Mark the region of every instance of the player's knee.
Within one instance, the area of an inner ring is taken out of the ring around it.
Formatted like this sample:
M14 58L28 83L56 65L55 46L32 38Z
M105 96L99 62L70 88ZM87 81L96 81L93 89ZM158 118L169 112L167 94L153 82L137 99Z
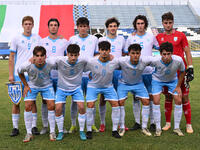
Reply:
M58 106L56 106L55 110L56 116L60 116L62 113L62 107Z
M111 107L118 107L119 106L118 101L110 101Z
M26 104L25 107L25 111L27 112L32 111L32 105L30 104Z
M119 103L119 106L124 106L125 100L121 100L117 103Z
M53 103L49 103L48 106L48 110L55 110L55 104Z
M142 103L144 106L148 106L150 102L149 99L144 99L143 98Z
M94 102L88 102L87 105L88 108L94 108Z

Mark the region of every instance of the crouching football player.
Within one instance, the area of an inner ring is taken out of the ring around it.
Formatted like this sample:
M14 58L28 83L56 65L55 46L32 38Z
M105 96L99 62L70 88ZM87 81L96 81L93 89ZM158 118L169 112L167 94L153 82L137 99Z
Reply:
M120 136L123 136L125 132L125 124L124 126L125 118L125 113L124 106L126 98L127 98L128 92L133 92L136 97L140 99L143 105L142 110L142 133L148 136L151 136L151 134L147 128L147 123L148 123L150 107L149 104L150 103L149 98L148 92L143 82L142 78L142 74L146 66L151 64L150 63L152 58L151 56L141 57L141 46L138 44L132 44L128 47L129 55L130 56L119 58L119 65L122 71L122 76L120 80L119 79L119 84L117 90L118 96L119 96L120 116L120 128L119 132Z
M85 122L86 118L84 104L84 99L83 92L81 88L82 75L85 67L87 63L85 59L77 58L79 57L80 47L76 44L70 44L67 49L67 57L63 56L62 56L55 58L50 59L48 60L54 62L58 70L58 84L56 94L56 101L55 99L56 107L56 122L58 127L59 133L56 139L57 140L62 140L64 136L63 129L64 121L64 117L62 112L63 106L66 102L66 97L68 96L72 96L72 101L77 103L79 113L78 118L79 125L80 129L80 139L82 140L86 140L86 137L84 131Z
M184 77L185 72L185 68L184 63L181 57L175 55L171 55L173 54L173 46L170 42L165 42L160 45L160 56L153 61L152 62L152 66L156 67L155 68L155 72L153 73L152 84L153 101L154 103L153 108L153 112L154 118L156 125L156 131L155 136L161 136L162 131L161 130L161 122L160 101L160 95L164 86L168 87L168 92L173 95L174 101L175 99L174 121L174 128L173 132L179 135L179 136L183 136L183 134L180 129L179 127L181 119L182 113L182 95L180 86ZM177 78L177 72L179 69L180 73L179 78Z
M44 47L40 46L36 46L33 51L33 53L34 65L29 62L27 62L21 65L18 69L18 73L20 78L24 85L24 91L23 93L25 104L24 118L26 127L27 133L23 142L29 142L33 138L31 130L32 128L32 122L33 118L32 113L32 108L38 94L39 92L43 98L47 101L48 113L48 119L50 127L50 138L51 142L56 140L55 129L55 104L54 102L55 96L54 92L50 78L50 74L51 68L52 70L54 66L52 64L46 63L46 51ZM28 74L29 80L27 84L27 82L24 73L27 72Z
M113 125L112 132L112 136L116 138L120 138L122 137L118 134L117 129L119 123L120 111L118 103L118 97L112 83L113 75L114 70L118 68L118 60L114 59L110 61L110 51L111 44L107 41L103 41L98 44L99 48L99 52L100 54L98 58L94 58L90 59L87 63L86 71L87 70L91 71L92 75L92 79L88 82L86 98L87 104L87 137L88 139L92 139L92 128L94 116L93 114L95 102L97 99L98 94L103 94L106 100L111 104L112 110L112 121Z

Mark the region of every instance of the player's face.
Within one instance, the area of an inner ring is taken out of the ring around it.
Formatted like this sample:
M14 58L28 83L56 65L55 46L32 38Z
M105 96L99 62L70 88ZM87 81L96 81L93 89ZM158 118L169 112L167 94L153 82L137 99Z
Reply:
M144 32L145 30L145 22L143 20L139 19L137 19L136 24L136 30L139 32Z
M43 55L42 52L37 52L37 54L33 56L35 61L35 65L38 66L44 65L45 63L46 55Z
M137 63L139 60L141 53L140 51L131 50L129 53L129 54L131 61L132 62L133 62Z
M162 57L162 61L166 64L169 64L171 62L172 58L172 52L168 52L165 50L163 50L162 53L160 53Z
M31 33L32 31L32 29L34 25L32 21L27 20L23 22L22 26L24 30L25 33Z
M107 31L108 29L108 34L115 35L117 34L117 28L118 30L117 23L115 22L111 23L108 25Z
M77 30L78 30L80 36L83 37L87 35L88 35L89 26L85 24L81 24L77 26Z
M173 20L163 20L163 22L162 23L164 28L166 32L169 32L173 30L173 26L174 24Z
M75 64L79 56L79 53L67 53L69 63L71 64Z
M107 49L99 49L99 51L100 57L105 58L109 57L110 51L110 49L105 50Z
M53 35L57 34L59 27L58 28L58 23L56 21L52 21L49 23L48 30L49 28L49 33Z

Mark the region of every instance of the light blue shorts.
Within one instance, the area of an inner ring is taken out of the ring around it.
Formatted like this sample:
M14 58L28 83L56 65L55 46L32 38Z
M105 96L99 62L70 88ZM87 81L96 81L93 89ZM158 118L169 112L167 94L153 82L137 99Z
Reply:
M68 96L72 96L72 100L75 102L84 102L84 98L82 89L80 88L75 89L77 90L71 91L65 91L61 89L57 88L56 94L56 98L55 102L56 104L59 103L66 103L66 97Z
M143 76L142 74L143 81L146 88L149 94L152 94L152 74L144 74Z
M86 102L93 102L97 100L98 94L103 94L105 98L105 100L116 101L118 101L118 97L117 93L114 88L115 87L103 88L96 88L88 87L87 89Z
M119 97L119 100L122 100L127 98L128 92L130 92L134 94L136 98L137 97L142 98L149 99L149 95L145 86L143 82L138 83L133 85L131 85L120 83L119 84L118 88L117 93Z
M163 89L164 86L168 87L168 92L174 95L175 95L179 94L177 92L173 93L173 92L177 85L178 81L179 80L175 80L170 82L161 82L154 80L152 80L152 95L157 95L161 93Z
M32 100L30 101L35 101L38 94L39 93L40 93L44 100L55 100L55 94L54 90L52 86L45 88L31 88L31 94L29 91L26 97L25 96L24 101L28 101Z

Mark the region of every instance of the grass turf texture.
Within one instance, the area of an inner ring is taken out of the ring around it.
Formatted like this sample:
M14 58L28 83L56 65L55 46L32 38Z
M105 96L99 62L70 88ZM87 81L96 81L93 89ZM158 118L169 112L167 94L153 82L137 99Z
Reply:
M199 113L199 109L200 105L199 101L200 93L199 95L200 73L200 58L194 58L193 62L195 70L195 78L191 84L190 95L192 111L192 122L194 133L190 134L185 133L185 119L182 115L181 128L185 135L184 137L179 137L173 134L173 129L172 127L169 131L163 132L161 137L147 137L142 135L141 131L130 131L126 132L124 136L120 139L116 139L111 136L112 125L111 120L111 107L107 102L106 127L106 133L93 133L93 140L81 141L79 137L79 132L72 134L65 134L64 141L57 141L53 142L49 141L49 134L44 135L34 136L34 140L28 143L23 143L22 141L26 133L23 116L24 108L24 101L21 102L21 109L19 125L20 135L16 137L9 137L12 128L11 111L12 105L8 97L7 90L5 84L8 80L8 60L1 60L0 63L0 104L0 150L26 150L26 149L30 150L35 149L39 150L46 149L55 149L59 150L63 149L74 150L103 150L131 150L135 149L146 150L155 150L166 149L170 150L174 149L189 150L194 150L199 149L199 140L200 142L199 131L200 122ZM126 125L129 127L133 127L134 121L132 110L132 97L130 94L125 106L126 114ZM70 128L70 105L71 101L68 97L66 107L65 126L66 130ZM37 100L38 116L38 123L37 123L39 130L42 128L41 113L41 99L39 96ZM164 118L164 112L163 95L162 97L161 103L162 117L162 127L165 123ZM98 106L98 101L96 104L97 110L96 121L96 125L98 128L100 123L99 121ZM173 128L173 114L172 116L172 126Z

